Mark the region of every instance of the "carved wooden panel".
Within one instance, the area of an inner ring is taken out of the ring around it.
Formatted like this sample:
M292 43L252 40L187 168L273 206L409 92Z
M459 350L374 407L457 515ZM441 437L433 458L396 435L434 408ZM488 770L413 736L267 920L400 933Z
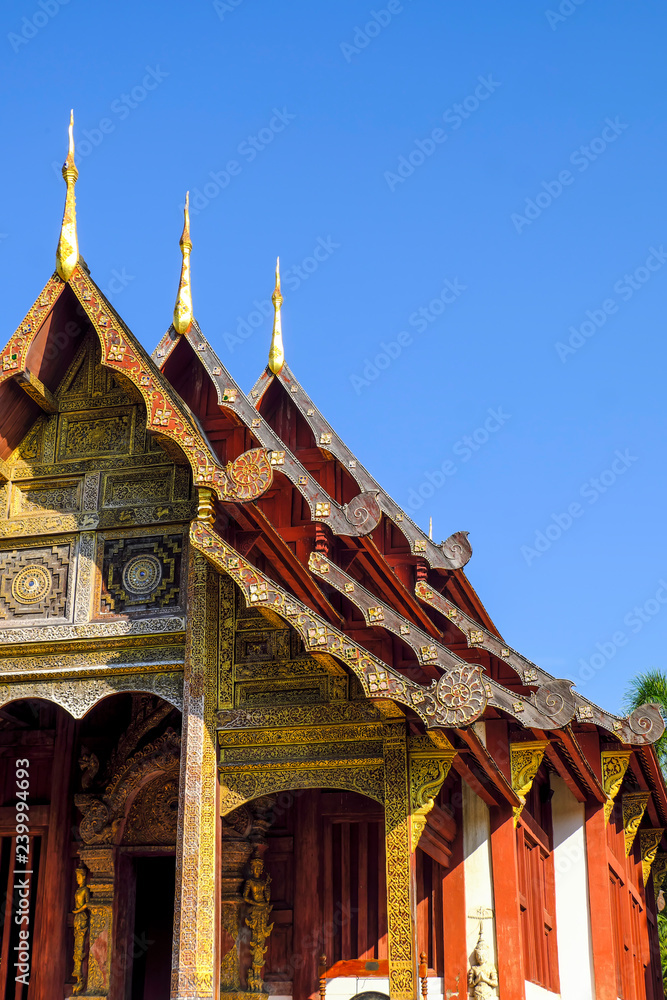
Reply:
M99 611L103 614L108 613L120 614L130 611L175 607L180 604L181 562L183 539L181 534L123 537L104 541L102 569L102 586Z
M110 457L130 454L136 417L136 407L104 411L104 416L96 411L61 415L58 430L57 440L56 461L63 462L84 458L101 457Z
M68 587L71 559L71 541L61 541L55 544L30 547L13 548L0 553L0 619L10 622L16 621L22 624L43 619L62 619L68 616Z
M179 772L178 768L157 777L141 790L131 807L126 823L122 841L125 844L160 845L175 845L178 813Z

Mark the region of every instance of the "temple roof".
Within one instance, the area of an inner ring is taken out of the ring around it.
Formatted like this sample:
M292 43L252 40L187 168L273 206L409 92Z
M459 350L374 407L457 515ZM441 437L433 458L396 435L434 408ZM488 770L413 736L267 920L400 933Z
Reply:
M367 698L394 699L430 730L453 729L473 753L478 769L488 772L504 796L511 798L474 727L476 720L501 717L541 739L549 731L560 736L552 752L555 768L566 759L579 768L582 786L600 788L577 741L588 725L600 727L616 745L651 747L665 726L657 706L643 706L625 720L607 712L505 643L462 569L473 555L466 531L456 530L439 546L422 531L362 465L333 429L286 363L282 336L280 276L276 268L275 313L268 366L247 396L216 355L194 317L190 272L191 241L187 203L181 240L182 264L173 322L150 357L96 285L79 253L76 231L74 146L70 125L70 145L63 173L67 184L66 206L54 272L3 351L0 377L0 458L6 459L42 412L54 412L54 392L72 359L83 334L93 331L100 343L101 361L144 402L147 428L180 463L188 463L200 492L200 517L191 525L191 543L240 586L248 602L291 623L314 656L338 658L358 679ZM656 756L648 749L641 766L653 775Z

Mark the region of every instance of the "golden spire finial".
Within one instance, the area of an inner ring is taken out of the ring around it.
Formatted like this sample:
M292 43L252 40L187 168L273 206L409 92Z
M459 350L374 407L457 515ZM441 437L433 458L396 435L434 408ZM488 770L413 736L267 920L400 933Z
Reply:
M71 276L79 260L79 253L76 221L75 192L74 188L78 176L78 172L74 159L73 116L73 109L70 116L68 154L62 169L62 174L67 186L65 207L56 256L56 270L61 279L66 282Z
M276 266L276 285L272 297L275 312L272 337L269 355L269 368L274 375L280 374L285 362L282 333L281 312L281 308L283 301L280 284L280 280L279 257L278 256Z
M179 243L183 258L178 293L174 310L173 323L175 330L182 335L187 334L191 327L193 320L193 310L190 269L190 255L192 248L190 235L189 200L189 192L187 192L184 210L184 227Z

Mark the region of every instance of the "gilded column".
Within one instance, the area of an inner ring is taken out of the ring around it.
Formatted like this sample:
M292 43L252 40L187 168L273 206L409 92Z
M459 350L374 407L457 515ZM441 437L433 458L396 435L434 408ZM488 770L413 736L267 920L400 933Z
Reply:
M219 995L217 932L216 841L217 836L215 722L217 658L218 601L218 577L199 553L191 552L189 568L188 604L189 620L185 662L183 728L181 758L180 795L176 864L176 900L172 962L171 1000L215 1000Z
M412 850L411 812L409 794L408 753L405 721L384 726L385 784L385 826L388 940L390 1000L413 1000L417 997L415 932L416 924L414 861Z

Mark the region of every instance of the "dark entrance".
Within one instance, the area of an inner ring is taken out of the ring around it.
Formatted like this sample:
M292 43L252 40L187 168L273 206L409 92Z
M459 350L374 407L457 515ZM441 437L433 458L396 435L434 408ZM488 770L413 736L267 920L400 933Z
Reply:
M168 1000L170 987L175 885L175 857L145 857L135 859L136 873L136 899L134 929L131 948L133 960L131 1000Z

